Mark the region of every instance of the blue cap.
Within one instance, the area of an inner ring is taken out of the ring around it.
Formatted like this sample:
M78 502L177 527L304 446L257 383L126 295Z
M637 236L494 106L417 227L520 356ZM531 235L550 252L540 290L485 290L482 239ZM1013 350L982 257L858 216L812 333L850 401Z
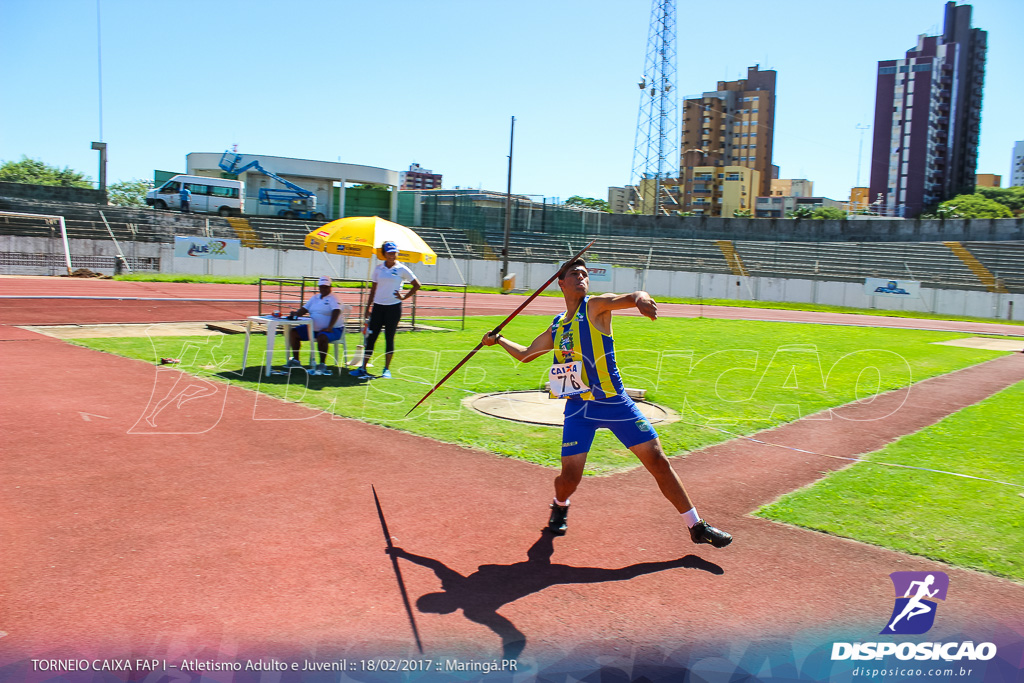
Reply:
M399 251L397 246L395 242L391 241L385 241L382 246L382 251L385 253L396 253Z

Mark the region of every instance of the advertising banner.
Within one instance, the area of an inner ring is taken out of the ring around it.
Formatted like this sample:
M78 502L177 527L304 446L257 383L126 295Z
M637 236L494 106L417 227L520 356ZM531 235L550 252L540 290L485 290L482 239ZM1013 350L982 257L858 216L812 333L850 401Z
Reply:
M591 283L600 282L609 283L613 281L612 265L605 263L598 263L588 263L587 267Z
M880 296L892 298L920 299L920 282L916 281L878 278L865 278L865 293L872 296Z
M240 239L227 239L199 237L183 237L175 236L175 249L174 256L179 257L188 257L223 260L240 260Z

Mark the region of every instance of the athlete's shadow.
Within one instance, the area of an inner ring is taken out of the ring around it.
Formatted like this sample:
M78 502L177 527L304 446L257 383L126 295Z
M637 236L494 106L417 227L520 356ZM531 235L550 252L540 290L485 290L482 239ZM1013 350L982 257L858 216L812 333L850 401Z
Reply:
M617 569L582 567L551 563L554 535L544 531L527 552L528 560L507 565L482 565L472 574L464 577L438 560L410 553L401 548L389 548L386 552L431 569L441 582L443 591L422 595L415 603L420 612L446 614L461 608L466 618L489 628L502 639L504 659L516 659L525 647L526 637L514 624L496 611L508 603L556 584L592 583L627 580L643 575L675 568L698 569L719 575L725 572L720 566L691 554L674 560L640 563Z

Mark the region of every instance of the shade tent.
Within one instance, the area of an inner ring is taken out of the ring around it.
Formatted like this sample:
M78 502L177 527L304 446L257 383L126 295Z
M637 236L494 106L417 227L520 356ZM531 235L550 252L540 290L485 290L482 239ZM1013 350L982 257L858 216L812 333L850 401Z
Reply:
M436 253L411 229L378 217L349 217L330 222L310 232L305 239L305 247L327 253L370 259L374 255L383 260L384 256L380 249L381 245L386 241L394 242L398 248L398 260L404 263L422 263L426 265L435 265L437 260Z

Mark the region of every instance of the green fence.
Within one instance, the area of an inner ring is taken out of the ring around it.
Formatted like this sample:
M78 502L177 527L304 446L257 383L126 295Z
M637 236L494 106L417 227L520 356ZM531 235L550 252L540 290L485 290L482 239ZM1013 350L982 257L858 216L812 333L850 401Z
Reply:
M558 235L598 235L607 230L607 214L576 210L560 205L512 199L511 232L525 232ZM470 196L450 195L421 195L420 219L417 224L426 227L449 228L482 231L504 230L506 207L495 202L484 203ZM400 195L400 216L407 213L409 221L413 219L414 201L402 212Z
M391 190L350 187L346 188L345 197L344 217L363 216L378 216L390 220L390 212ZM340 216L340 188L335 187L332 194L333 216Z

